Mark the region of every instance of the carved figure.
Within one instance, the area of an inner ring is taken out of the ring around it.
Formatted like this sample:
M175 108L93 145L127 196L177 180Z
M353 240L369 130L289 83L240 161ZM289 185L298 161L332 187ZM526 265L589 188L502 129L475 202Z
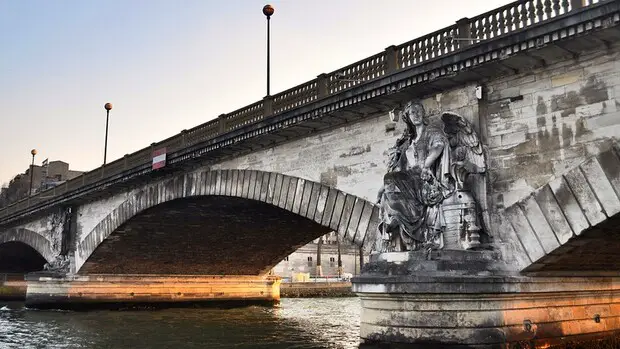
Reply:
M48 263L45 264L43 269L46 271L58 273L68 273L70 268L70 260L68 256L58 255L52 262Z
M398 115L402 117L408 128L389 151L388 167L377 201L380 206L381 220L378 228L381 240L380 251L402 251L429 248L433 249L442 248L448 243L448 248L455 248L452 236L458 236L458 240L468 242L460 244L462 248L472 248L479 245L478 237L479 227L476 203L465 184L470 173L483 173L485 169L483 153L478 137L468 121L455 113L442 113L443 129L431 125L423 107L420 103L409 102ZM447 241L444 235L446 231L453 233Z

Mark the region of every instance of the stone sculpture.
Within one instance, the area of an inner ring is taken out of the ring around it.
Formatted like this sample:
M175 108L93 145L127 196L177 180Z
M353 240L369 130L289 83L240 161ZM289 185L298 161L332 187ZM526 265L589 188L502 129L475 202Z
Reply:
M54 260L49 263L44 264L44 271L55 273L67 273L69 272L70 264L70 260L68 256L58 255Z
M485 163L480 141L470 122L457 114L445 112L442 116L443 128L431 125L422 104L415 102L408 102L403 110L396 113L395 122L401 115L407 127L404 133L388 151L388 167L377 200L380 207L381 218L378 230L380 244L378 248L379 252L405 251L423 249L471 249L480 245L479 237L480 229L478 204L471 192L467 181L470 174L486 172Z

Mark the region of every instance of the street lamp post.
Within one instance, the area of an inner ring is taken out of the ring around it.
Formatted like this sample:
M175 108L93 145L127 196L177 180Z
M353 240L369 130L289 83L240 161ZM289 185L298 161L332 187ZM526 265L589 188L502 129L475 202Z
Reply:
M36 153L37 155L37 151L36 149L32 149L31 151L32 159L30 170L30 179L29 192L29 196L32 196L33 180L34 165L35 157Z
M104 154L104 158L103 165L107 164L106 163L107 151L108 128L109 118L109 113L113 106L111 102L110 104L109 102L105 104L104 107L106 111L106 126L105 135Z
M274 12L274 8L270 5L268 4L263 7L263 14L266 16L267 20L267 96L270 96L270 20L271 14L272 16Z

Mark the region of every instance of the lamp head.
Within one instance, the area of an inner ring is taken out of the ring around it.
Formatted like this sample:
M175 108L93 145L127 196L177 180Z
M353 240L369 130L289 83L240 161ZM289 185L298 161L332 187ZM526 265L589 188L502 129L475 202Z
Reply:
M274 8L269 4L268 4L264 6L262 12L263 10L263 14L268 18L274 13Z
M34 156L37 154L37 150L36 149L32 149L31 151L31 155Z
M107 111L110 111L113 107L112 103L109 103L109 102L105 104L104 107Z

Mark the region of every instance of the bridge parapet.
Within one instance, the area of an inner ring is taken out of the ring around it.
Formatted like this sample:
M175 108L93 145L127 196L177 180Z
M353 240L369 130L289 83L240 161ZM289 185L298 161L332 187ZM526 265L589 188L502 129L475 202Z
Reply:
M149 172L153 148L166 147L168 154L187 152L201 144L208 143L205 152L217 149L217 138L234 131L247 132L250 126L263 123L280 115L370 84L388 76L408 71L420 66L496 39L519 33L546 23L550 23L577 12L595 8L611 1L565 1L519 0L471 19L462 19L453 25L397 46L391 46L382 52L327 74L322 74L315 79L225 115L131 154L49 190L40 193L0 210L0 220L5 220L70 194L75 195L113 179L131 174ZM439 69L438 73L422 74L418 80L425 82L439 75L455 73L472 63L461 62ZM342 101L335 107L317 112L315 116L349 105L349 101ZM410 78L401 85L405 87L416 83L418 78ZM356 102L375 97L377 93L373 92ZM183 156L177 160L182 161L188 157ZM232 139L225 144L236 143Z

